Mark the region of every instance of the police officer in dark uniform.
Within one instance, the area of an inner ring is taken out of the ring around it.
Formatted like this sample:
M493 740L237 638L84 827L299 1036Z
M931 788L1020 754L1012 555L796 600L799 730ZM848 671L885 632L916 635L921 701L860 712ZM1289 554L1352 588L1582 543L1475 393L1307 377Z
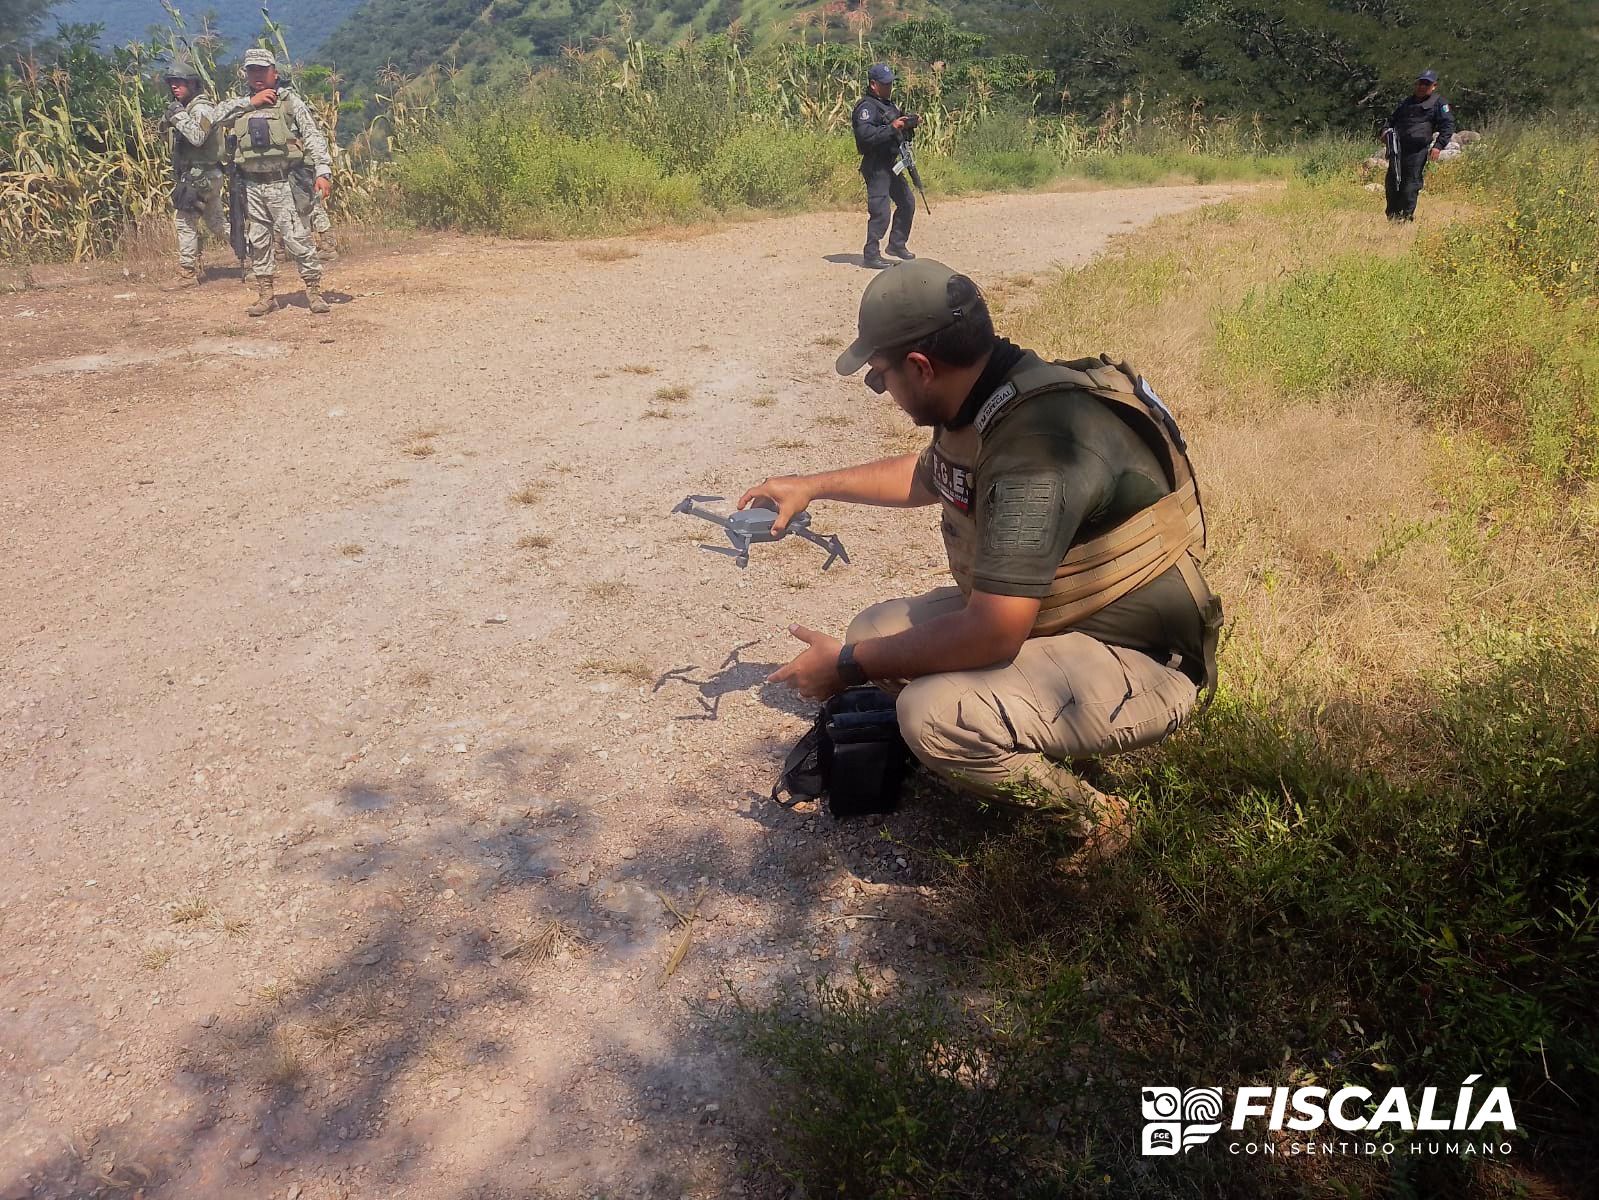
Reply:
M1385 177L1387 200L1387 216L1392 221L1412 221L1427 164L1437 160L1455 133L1455 120L1450 106L1437 91L1437 73L1429 69L1418 75L1413 94L1402 101L1390 117L1382 133L1390 155L1390 165Z
M903 260L915 258L907 246L915 211L914 196L900 164L898 148L901 140L910 139L921 118L905 113L890 100L895 74L885 62L870 67L868 91L852 112L852 124L858 152L862 155L861 171L866 184L869 217L863 259L866 267L881 269L892 265L878 251L883 234L888 233L887 253ZM894 207L890 226L890 201Z

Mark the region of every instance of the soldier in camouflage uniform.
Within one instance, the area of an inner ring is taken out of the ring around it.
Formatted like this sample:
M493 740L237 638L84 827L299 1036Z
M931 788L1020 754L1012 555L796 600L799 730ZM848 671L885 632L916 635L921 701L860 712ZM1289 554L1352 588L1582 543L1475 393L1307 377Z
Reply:
M177 290L197 285L202 279L201 259L207 236L226 242L227 233L222 210L223 130L216 123L216 105L205 93L202 78L192 66L178 60L166 72L164 78L172 97L163 119L173 132L174 205L179 259L178 276L166 290Z
M246 310L250 316L265 316L275 308L274 282L275 266L274 230L281 236L287 253L296 261L312 313L324 314L330 311L321 291L322 264L296 205L289 177L304 155L308 154L314 165L314 191L325 199L331 191L331 162L327 142L305 100L290 89L279 89L276 63L268 50L253 48L246 52L244 63L249 95L226 100L217 110L217 124L225 124L236 141L234 160L245 183L249 244L258 291L258 300Z

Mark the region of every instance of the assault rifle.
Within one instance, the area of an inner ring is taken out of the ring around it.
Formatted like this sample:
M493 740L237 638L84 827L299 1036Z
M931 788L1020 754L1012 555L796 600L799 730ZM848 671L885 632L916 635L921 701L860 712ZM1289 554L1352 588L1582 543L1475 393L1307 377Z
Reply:
M920 196L924 208L930 215L931 211L910 144L910 137L921 122L921 118L913 114L906 114L904 118L906 123L905 133L898 134L897 147L899 162L895 173L905 173Z
M236 161L237 136L230 134L226 138L229 233L230 243L241 270L241 278L245 271L248 252L246 229L246 188Z

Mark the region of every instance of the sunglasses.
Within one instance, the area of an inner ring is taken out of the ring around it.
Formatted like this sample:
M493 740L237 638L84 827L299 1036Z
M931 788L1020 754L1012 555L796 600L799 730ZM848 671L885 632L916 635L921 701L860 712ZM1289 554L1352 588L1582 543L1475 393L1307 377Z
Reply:
M880 395L884 393L887 388L885 371L874 368L868 371L864 378L865 386L875 394Z

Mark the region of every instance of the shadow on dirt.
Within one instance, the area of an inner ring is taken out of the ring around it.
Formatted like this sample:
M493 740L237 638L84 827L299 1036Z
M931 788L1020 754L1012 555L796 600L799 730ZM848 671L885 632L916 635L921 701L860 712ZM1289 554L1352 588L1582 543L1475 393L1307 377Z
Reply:
M386 1195L412 1185L449 1198L582 1194L725 1195L738 1177L739 1129L706 1103L728 1097L730 1062L709 1012L646 1039L620 1036L609 1024L616 1008L666 995L714 1009L690 978L757 996L841 965L902 959L906 931L923 927L914 844L926 815L907 810L871 825L837 826L823 814L749 809L768 829L753 857L714 829L652 837L618 858L574 780L573 760L510 740L468 757L441 756L428 768L354 775L312 804L332 815L322 831L277 845L270 868L272 895L250 928L209 942L260 967L241 971L237 994L193 1015L169 1040L178 1050L146 1101L119 1121L77 1128L54 1149L0 1175L0 1197L249 1197ZM571 1014L571 995L590 989L592 1061L563 1061L561 1044L541 1042L552 1007ZM456 1110L466 1104L488 1124L469 1163L440 1160L437 1142L459 1136ZM768 665L731 663L697 686L710 709L727 690L759 687ZM696 785L667 792L660 804L702 812L712 798ZM182 958L167 967L168 990L184 991ZM238 909L241 897L217 895L219 909ZM648 1116L648 1138L629 1134Z

